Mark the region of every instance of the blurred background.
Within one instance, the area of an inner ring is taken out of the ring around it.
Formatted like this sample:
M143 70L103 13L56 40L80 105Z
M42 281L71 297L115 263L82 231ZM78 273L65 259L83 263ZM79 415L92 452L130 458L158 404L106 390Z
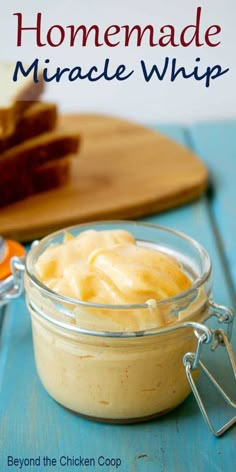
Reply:
M109 58L113 69L120 64L125 64L128 70L135 69L135 73L129 80L122 82L115 81L107 82L103 80L93 83L84 80L71 83L65 79L60 83L53 82L48 84L45 98L58 103L62 111L95 112L110 114L145 123L175 122L187 124L201 120L235 118L236 100L235 84L236 79L235 31L236 0L207 0L203 1L175 0L121 0L117 2L106 0L66 0L42 0L38 1L26 0L12 0L5 3L0 15L0 60L14 62L20 60L30 63L38 56L44 66L44 59L50 58L52 73L57 66L75 67L79 65L86 71L95 64L102 72L105 59ZM69 24L90 26L97 23L102 30L112 24L125 25L154 25L157 29L166 24L174 24L178 33L185 26L194 22L198 5L202 7L201 33L209 26L217 23L223 28L219 36L221 43L218 47L212 48L205 46L198 48L194 46L171 48L150 48L145 40L140 48L133 45L128 47L120 46L113 48L105 47L95 48L90 40L85 48L79 47L69 48L66 43L57 48L44 47L36 48L33 32L24 33L22 47L16 48L16 28L17 20L13 13L18 12L23 13L24 26L35 26L37 12L42 12L42 30L44 34L54 23L65 26ZM229 72L211 83L210 88L205 88L204 81L184 80L180 77L172 84L168 76L161 82L155 79L148 83L145 82L140 71L140 60L144 60L150 66L155 63L162 67L166 56L177 59L178 66L185 66L188 73L194 69L196 56L201 58L200 70L203 74L207 66L221 65L223 69L230 67Z

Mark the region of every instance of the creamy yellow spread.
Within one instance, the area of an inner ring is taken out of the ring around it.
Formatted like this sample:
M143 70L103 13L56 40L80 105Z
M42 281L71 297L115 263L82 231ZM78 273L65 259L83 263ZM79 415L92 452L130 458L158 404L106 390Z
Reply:
M39 375L47 391L60 403L70 409L93 418L101 418L107 420L130 421L151 416L175 407L187 396L190 390L183 365L183 357L186 352L193 352L196 348L195 336L190 328L176 329L149 336L137 336L116 338L105 336L80 335L72 330L68 331L46 320L37 314L35 306L51 318L59 316L57 306L33 286L26 284L27 299L32 318L33 333L36 363ZM169 323L182 321L185 317L198 321L204 316L205 294L176 303L157 304L157 301L172 297L191 287L191 281L177 260L157 250L142 246L136 242L131 234L123 230L101 231L88 230L73 238L68 232L63 243L47 248L38 259L35 270L38 278L55 292L80 300L105 304L134 304L148 302L146 308L135 308L101 307L63 302L63 317L65 308L70 311L69 322L83 327L107 331L137 331L164 326Z
M153 299L157 301L172 297L190 288L191 282L189 278L184 272L178 261L170 256L154 249L139 246L131 234L123 230L103 231L88 230L73 238L70 234L66 235L63 244L49 247L39 258L36 265L36 274L43 283L54 291L65 296L88 302L103 304L141 304Z

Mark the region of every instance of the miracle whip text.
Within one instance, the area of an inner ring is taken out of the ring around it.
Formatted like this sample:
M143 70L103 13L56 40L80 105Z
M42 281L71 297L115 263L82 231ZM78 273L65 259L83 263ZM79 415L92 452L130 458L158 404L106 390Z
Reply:
M221 44L220 35L222 31L221 26L217 24L210 25L206 28L202 28L202 8L198 6L193 23L185 26L180 32L174 25L168 24L161 26L147 25L142 27L138 25L123 25L113 24L105 28L94 25L89 26L72 24L68 25L54 24L46 32L43 24L44 18L42 13L37 13L35 23L30 25L25 24L22 13L13 13L17 20L16 43L17 47L22 47L25 41L33 41L36 47L41 48L45 47L58 48L63 44L76 51L89 45L98 48L104 47L112 49L120 46L127 47L141 47L145 45L158 50L165 47L174 48L193 46L199 48L203 47L216 48ZM130 69L124 64L115 65L107 56L102 67L95 65L85 68L78 63L73 67L51 66L49 57L42 61L37 58L30 64L25 65L19 59L16 63L12 81L17 81L20 74L26 77L31 74L34 82L39 82L38 75L40 70L43 74L43 80L47 82L53 81L58 82L65 78L70 82L85 80L95 82L102 79L106 81L126 81L135 74L135 69ZM148 64L145 59L141 59L138 66L144 81L148 83L152 80L162 81L166 79L172 82L179 78L188 79L192 78L203 83L208 88L213 80L220 77L228 72L229 68L224 68L218 64L206 66L202 66L200 57L194 57L192 63L186 67L178 64L176 58L167 56L158 64Z

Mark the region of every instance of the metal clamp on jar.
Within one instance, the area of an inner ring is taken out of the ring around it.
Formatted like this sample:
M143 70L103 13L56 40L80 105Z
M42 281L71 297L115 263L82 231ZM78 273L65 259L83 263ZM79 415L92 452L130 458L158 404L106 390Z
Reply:
M220 345L226 349L235 379L236 367L232 347L230 343L233 321L233 312L228 308L214 303L211 298L211 263L208 253L201 245L184 234L160 226L124 221L115 221L80 225L57 232L33 244L26 259L22 249L6 256L6 245L1 238L0 267L0 306L4 306L12 299L20 295L25 287L27 306L31 316L36 364L39 376L48 393L59 403L82 416L98 421L114 423L129 423L151 419L167 412L179 405L189 394L192 389L204 419L215 436L220 436L236 422L235 416L217 431L212 424L196 384L196 380L201 369L226 402L235 409L236 405L208 369L202 358L202 348L208 343L213 351ZM175 257L192 280L191 288L174 297L150 303L127 305L109 305L90 303L70 298L54 292L39 280L35 271L35 265L40 255L50 246L63 243L65 231L75 236L88 229L109 230L121 228L132 234L139 245L151 246L164 253ZM115 329L104 321L112 319L114 315L122 318L142 314L147 321L151 310L157 310L161 317L166 317L166 324L137 331ZM203 323L213 317L217 318L217 328L212 329ZM6 266L6 257L8 270L1 269Z
M0 235L0 310L3 314L3 309L11 299L18 297L23 291L24 284L22 274L22 270L24 273L25 263L25 250L23 246L17 242L10 240L6 240Z

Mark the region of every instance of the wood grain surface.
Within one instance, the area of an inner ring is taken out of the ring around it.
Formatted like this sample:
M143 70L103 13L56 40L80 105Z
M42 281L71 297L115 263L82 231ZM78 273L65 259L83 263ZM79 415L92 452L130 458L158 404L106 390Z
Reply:
M80 155L75 157L71 170L71 177L66 185L58 189L36 195L1 209L0 214L0 234L25 241L42 236L59 228L86 221L117 218L135 218L156 212L185 203L197 197L206 189L207 181L207 168L191 151L161 134L135 124L109 117L96 115L65 115L60 118L62 126L66 124L73 131L78 130L82 137L82 149Z

